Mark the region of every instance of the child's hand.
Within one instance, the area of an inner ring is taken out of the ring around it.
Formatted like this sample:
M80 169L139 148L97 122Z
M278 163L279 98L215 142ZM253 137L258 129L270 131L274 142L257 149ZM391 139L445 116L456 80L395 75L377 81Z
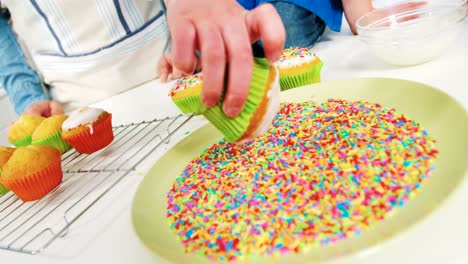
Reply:
M275 8L270 4L262 4L250 12L247 11L234 0L169 0L167 6L167 17L172 39L172 65L184 73L188 74L195 68L196 62L195 50L199 50L204 58L202 62L204 85L202 95L202 102L209 107L215 106L221 98L224 86L225 73L228 75L226 96L223 105L223 110L227 115L232 117L236 116L242 111L247 98L251 80L253 67L253 60L251 44L261 38L263 42L266 57L271 62L278 60L284 47L285 37L285 30L280 17ZM230 66L226 72L227 61Z
M196 61L197 61L194 69L188 73L186 74L182 71L174 66L174 65L172 57L172 53L169 52L162 57L159 63L158 68L160 76L160 78L162 82L166 82L170 75L171 79L177 79L191 74L196 73L201 71L201 58L197 57L196 56Z
M53 115L56 115L64 113L63 112L62 108L62 104L59 103L54 101L40 101L30 105L24 112L24 114L36 115L38 116L49 117Z

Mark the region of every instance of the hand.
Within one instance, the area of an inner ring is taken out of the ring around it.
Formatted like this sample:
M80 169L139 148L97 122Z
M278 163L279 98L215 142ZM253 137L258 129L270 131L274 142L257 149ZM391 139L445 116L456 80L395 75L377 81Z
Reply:
M197 56L196 61L197 61L195 67L192 71L187 74L184 73L179 69L175 67L173 61L172 57L172 53L169 52L162 57L159 63L158 68L160 76L160 78L162 82L166 82L168 79L170 74L171 79L178 79L185 76L201 71L201 56L199 59Z
M32 104L23 112L26 114L48 117L55 115L62 114L63 112L62 108L62 104L59 103L54 101L39 101L37 102Z
M271 62L278 60L284 47L285 37L285 30L280 17L274 7L269 4L262 4L250 12L245 11L235 0L171 0L167 6L167 17L172 39L172 60L174 67L187 74L195 69L196 61L195 51L200 50L203 57L202 65L204 82L202 97L203 103L209 107L216 106L223 92L227 61L229 63L226 95L223 104L223 111L229 116L233 117L238 115L243 109L248 93L252 76L253 58L250 44L262 38L266 58Z

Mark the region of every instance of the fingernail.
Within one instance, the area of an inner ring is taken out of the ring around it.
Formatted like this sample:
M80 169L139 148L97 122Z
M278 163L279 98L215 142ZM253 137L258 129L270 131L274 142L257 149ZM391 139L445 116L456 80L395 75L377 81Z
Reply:
M228 107L227 106L223 106L223 110L226 115L230 117L234 117L238 116L241 112L242 110L242 106L237 105L233 105Z
M217 102L216 102L210 98L205 95L202 95L202 102L205 106L209 107L213 107L215 106Z

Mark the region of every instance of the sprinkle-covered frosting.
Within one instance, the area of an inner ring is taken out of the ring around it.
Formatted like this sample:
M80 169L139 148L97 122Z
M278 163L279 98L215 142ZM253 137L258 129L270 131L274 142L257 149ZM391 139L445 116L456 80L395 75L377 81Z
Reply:
M188 165L176 180L168 194L167 216L170 227L188 252L205 256L212 260L240 260L250 256L269 254L274 255L305 252L312 247L322 247L360 234L387 217L412 197L432 170L431 165L438 152L434 147L435 142L419 124L392 110L383 109L380 105L359 101L330 100L319 105L311 102L299 103L285 103L268 133L243 145L238 145L222 141L206 150Z
M83 125L90 125L97 120L99 116L105 112L104 110L96 108L84 107L82 108L76 109L76 110L72 112L62 125L62 130L66 131L80 126ZM91 131L92 131L92 126L89 126Z
M179 92L187 90L189 88L194 87L201 84L203 80L203 77L201 73L196 74L188 76L178 79L169 93L169 96L173 96Z
M295 66L310 62L319 58L317 56L314 52L306 48L296 47L292 47L284 50L280 59L277 63L280 68L283 67L288 67Z

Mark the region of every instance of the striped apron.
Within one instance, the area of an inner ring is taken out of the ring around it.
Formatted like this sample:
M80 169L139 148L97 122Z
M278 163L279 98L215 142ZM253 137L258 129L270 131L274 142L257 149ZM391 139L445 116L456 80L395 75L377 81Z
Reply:
M44 81L50 88L50 94L53 99L63 103L68 110L96 102L135 87L158 77L157 64L168 44L169 34L167 25L160 0L1 0L2 6L10 11L13 27L29 58L33 67L39 72Z

